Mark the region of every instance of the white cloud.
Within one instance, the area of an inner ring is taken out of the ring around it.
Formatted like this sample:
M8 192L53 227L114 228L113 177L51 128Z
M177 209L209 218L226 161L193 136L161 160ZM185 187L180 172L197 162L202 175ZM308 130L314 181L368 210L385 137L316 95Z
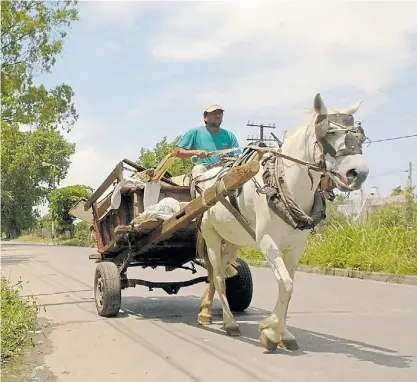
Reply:
M70 166L66 178L61 182L60 187L78 184L83 184L95 188L99 186L113 169L120 159L120 146L115 146L114 150L107 150L114 140L114 130L110 124L101 118L97 117L85 116L82 115L66 138L76 144L75 154L70 157Z
M324 3L277 2L227 2L220 4L202 3L191 4L166 13L164 23L152 40L151 52L155 59L163 61L188 62L209 62L220 67L210 72L197 84L187 90L196 94L196 101L203 103L213 99L221 99L229 109L243 109L249 112L278 107L280 113L289 108L311 105L315 92L327 93L347 90L356 98L361 97L373 104L381 101L381 89L397 80L406 70L417 63L417 56L407 39L417 32L417 4L397 3ZM339 101L337 96L331 100Z
M91 26L96 27L104 25L113 27L118 26L132 27L134 24L143 7L146 6L146 1L87 1L82 3L83 11L79 18L85 21Z
M104 130L108 129L107 123L102 119L98 117L94 117L84 116L83 113L80 113L80 117L75 125L67 135L66 138L71 142L80 143L88 140L92 140L102 135Z
M110 173L120 159L109 153L103 152L99 147L93 146L88 146L84 148L76 150L76 153L71 158L71 164L67 176L59 186L62 187L78 184L88 185L95 189L101 184Z

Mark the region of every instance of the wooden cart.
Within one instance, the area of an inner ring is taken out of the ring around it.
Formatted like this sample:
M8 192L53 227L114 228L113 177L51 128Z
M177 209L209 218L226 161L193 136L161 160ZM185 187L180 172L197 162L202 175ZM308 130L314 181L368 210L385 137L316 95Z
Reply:
M196 258L196 237L197 233L196 218L223 196L237 189L256 174L259 170L259 163L256 161L232 168L223 178L223 189L216 185L205 191L203 204L202 196L192 199L189 186L180 186L174 183L165 169L173 162L168 158L156 169L147 170L126 159L117 164L113 171L88 200L75 206L70 213L74 216L87 220L85 216L91 217L96 237L98 253L88 256L97 262L94 280L94 292L98 315L108 317L117 315L121 306L121 290L138 285L154 288L161 288L169 294L177 294L180 288L208 281L207 276L199 277L191 280L175 282L154 282L126 277L128 267L164 267L168 271L180 268L196 272L195 264L205 268L203 261ZM161 186L159 201L168 196L182 202L190 202L176 214L167 220L149 220L136 227L128 224L143 212L144 190L130 186L121 189L121 200L119 208L110 210L112 191L102 198L108 189L122 181L124 165L128 165L149 179L159 181ZM250 270L245 260L238 258L237 275L226 280L227 295L231 309L235 311L244 311L251 303L253 286Z

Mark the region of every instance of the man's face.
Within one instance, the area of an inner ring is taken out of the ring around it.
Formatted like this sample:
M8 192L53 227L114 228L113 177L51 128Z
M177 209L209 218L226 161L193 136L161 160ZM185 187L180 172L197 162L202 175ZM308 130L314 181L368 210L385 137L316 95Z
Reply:
M208 127L220 127L223 117L223 111L221 110L213 110L215 111L206 114L204 119Z

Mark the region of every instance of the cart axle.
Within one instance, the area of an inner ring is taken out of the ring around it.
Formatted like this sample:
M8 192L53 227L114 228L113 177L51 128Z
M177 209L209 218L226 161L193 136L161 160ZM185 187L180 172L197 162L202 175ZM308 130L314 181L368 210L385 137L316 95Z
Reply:
M152 282L144 280L136 279L122 279L122 288L136 287L136 285L140 285L149 287L150 292L155 288L159 288L163 289L168 295L177 294L181 287L185 287L197 284L198 283L204 282L208 283L208 276L203 276L197 278L186 281L178 282Z

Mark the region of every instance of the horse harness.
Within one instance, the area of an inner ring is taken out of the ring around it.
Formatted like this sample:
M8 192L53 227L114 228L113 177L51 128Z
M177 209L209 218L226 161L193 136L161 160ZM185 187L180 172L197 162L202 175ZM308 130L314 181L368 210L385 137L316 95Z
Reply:
M316 143L321 149L321 153L318 163L310 163L282 154L280 150L267 148L265 144L261 141L250 144L245 148L242 155L237 159L226 160L223 170L211 178L199 181L195 179L190 181L194 190L193 199L196 191L202 195L202 190L197 184L215 178L220 180L232 167L244 164L253 159L258 151L271 152L261 162L264 171L262 177L264 183L263 187L252 177L257 192L266 195L268 206L289 225L295 229L304 230L308 229L313 230L320 222L326 218L326 200L333 201L335 197L333 190L336 186L328 173L334 170L326 168L325 155L329 155L334 158L347 155L362 154L362 145L365 140L365 133L359 122L355 127L353 116L348 114L338 113L340 114L318 115L315 121L315 129ZM305 165L307 169L313 186L313 180L309 170L322 172L319 185L315 192L313 205L309 216L297 204L285 181L283 158ZM237 199L243 186L232 193L225 194L218 191L219 200L236 218L255 240L255 234L253 229L242 215L237 203ZM336 131L345 131L344 147L336 151L328 141L328 137ZM201 219L198 219L197 225L200 226ZM209 167L215 167L220 164L216 164Z

